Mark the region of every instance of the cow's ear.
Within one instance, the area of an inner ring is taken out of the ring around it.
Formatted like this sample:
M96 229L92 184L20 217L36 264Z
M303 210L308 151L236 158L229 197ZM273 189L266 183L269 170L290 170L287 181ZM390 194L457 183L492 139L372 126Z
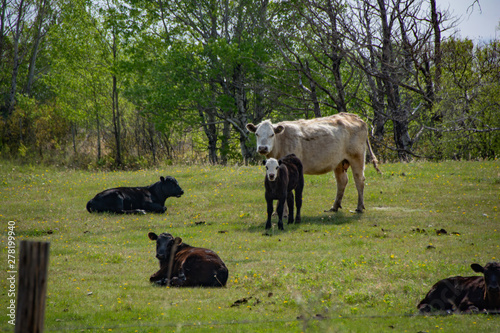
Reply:
M484 273L484 266L483 268L480 264L474 263L470 265L472 266L471 267L475 272L480 273Z
M246 127L250 132L255 133L257 129L257 127L252 123L250 123L246 125Z
M265 158L262 162L262 165L265 166L267 162L267 161Z
M157 234L156 234L153 232L149 232L148 235L149 239L155 241L153 240L157 240L158 238Z
M278 160L278 164L281 165L282 164L282 160L280 160L282 159Z
M285 127L281 125L277 125L279 126L274 127L274 132L275 134L279 134L283 132L285 129Z
M182 238L178 237L176 237L175 240L175 242L177 245L178 246L182 244Z
M166 179L162 176L160 176L160 181L164 182L165 180Z

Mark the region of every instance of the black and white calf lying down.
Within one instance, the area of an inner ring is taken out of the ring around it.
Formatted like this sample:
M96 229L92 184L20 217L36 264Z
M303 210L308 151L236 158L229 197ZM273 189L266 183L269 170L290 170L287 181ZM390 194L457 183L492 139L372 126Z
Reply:
M266 229L271 229L271 218L273 211L273 200L278 200L277 209L278 219L279 217L278 225L279 229L283 231L283 214L285 203L288 205L288 224L294 223L294 196L292 191L295 190L295 201L297 209L295 220L296 223L300 223L301 219L300 213L302 204L302 195L304 184L303 167L301 161L294 154L290 154L279 160L272 158L265 161L266 170L265 185L265 197L267 204L267 216Z
M167 176L166 178L160 176L160 181L149 186L141 187L123 187L108 189L99 193L92 199L88 202L86 208L90 213L97 212L110 212L120 214L146 214L146 212L163 213L168 209L164 206L167 198L172 197L180 197L184 192L174 177Z

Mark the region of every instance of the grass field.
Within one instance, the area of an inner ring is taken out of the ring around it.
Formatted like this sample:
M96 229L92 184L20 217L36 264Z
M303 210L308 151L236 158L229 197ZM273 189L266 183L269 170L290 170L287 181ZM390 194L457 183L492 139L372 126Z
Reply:
M35 166L21 166L0 160L0 211L3 268L7 266L7 221L16 221L16 241L37 240L50 242L49 280L45 319L45 331L86 332L426 332L500 332L500 316L479 315L417 316L416 306L436 280L455 275L476 275L469 267L474 261L483 264L500 259L500 161L391 164L380 165L384 175L378 175L370 164L366 167L365 214L355 214L357 195L351 173L341 212L325 213L331 206L335 195L334 175L306 176L302 220L300 225L285 225L285 232L274 226L269 236L265 234L264 168L257 166L228 167L212 166L167 166L156 169L125 172L90 172ZM171 233L193 246L210 248L218 253L230 270L226 289L152 287L148 277L158 269L154 243L147 238L148 231ZM167 175L175 176L185 193L183 197L167 199L167 214L130 215L90 214L85 210L86 202L98 192L110 187L148 185ZM0 271L2 285L1 304L8 304L6 268ZM1 330L13 331L6 315L2 314ZM447 233L438 235L436 230L445 229Z

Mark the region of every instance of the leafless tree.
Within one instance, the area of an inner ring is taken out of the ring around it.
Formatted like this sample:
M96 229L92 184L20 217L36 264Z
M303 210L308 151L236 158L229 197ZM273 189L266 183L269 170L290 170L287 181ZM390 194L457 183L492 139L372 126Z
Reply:
M313 104L315 117L321 117L321 106L332 108L339 112L347 112L347 105L352 97L346 91L347 86L354 83L353 75L355 71L346 55L346 48L343 28L341 24L345 10L345 1L339 0L307 0L287 3L283 4L284 18L273 20L274 30L273 37L284 59L298 73L297 85L306 92L308 97L305 101ZM322 100L319 96L320 92L328 97Z
M367 85L373 111L373 135L380 140L384 137L386 122L391 120L395 147L401 160L408 160L412 154L412 147L422 133L422 128L413 129L413 136L409 128L424 112L432 109L436 92L439 88L441 59L440 55L441 33L448 18L447 12L439 12L432 0L430 6L423 0L374 0L355 3L359 4L352 7L352 15L346 15L347 19L344 23L346 33L351 44L351 54L353 61L357 62L359 68L365 72ZM421 107L424 102L426 107Z

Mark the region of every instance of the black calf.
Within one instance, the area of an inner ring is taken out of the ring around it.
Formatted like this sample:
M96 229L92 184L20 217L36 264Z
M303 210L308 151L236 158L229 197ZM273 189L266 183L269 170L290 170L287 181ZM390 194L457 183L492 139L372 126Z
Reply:
M300 214L302 203L302 195L304 184L303 169L301 161L293 154L289 154L278 161L272 157L265 162L266 167L265 190L265 196L267 204L267 214L266 229L271 228L271 218L273 211L273 200L278 200L277 211L279 220L278 225L280 230L284 230L282 221L285 202L287 203L289 211L288 220L288 224L294 223L294 196L292 191L295 190L295 201L297 208L295 222L300 224L301 218Z
M99 193L92 199L88 202L86 208L90 213L97 212L110 212L120 214L131 214L136 213L145 214L146 212L163 213L168 209L164 205L167 197L179 197L184 193L175 178L169 176L165 178L160 176L160 181L152 185L145 187L123 187L108 189Z

